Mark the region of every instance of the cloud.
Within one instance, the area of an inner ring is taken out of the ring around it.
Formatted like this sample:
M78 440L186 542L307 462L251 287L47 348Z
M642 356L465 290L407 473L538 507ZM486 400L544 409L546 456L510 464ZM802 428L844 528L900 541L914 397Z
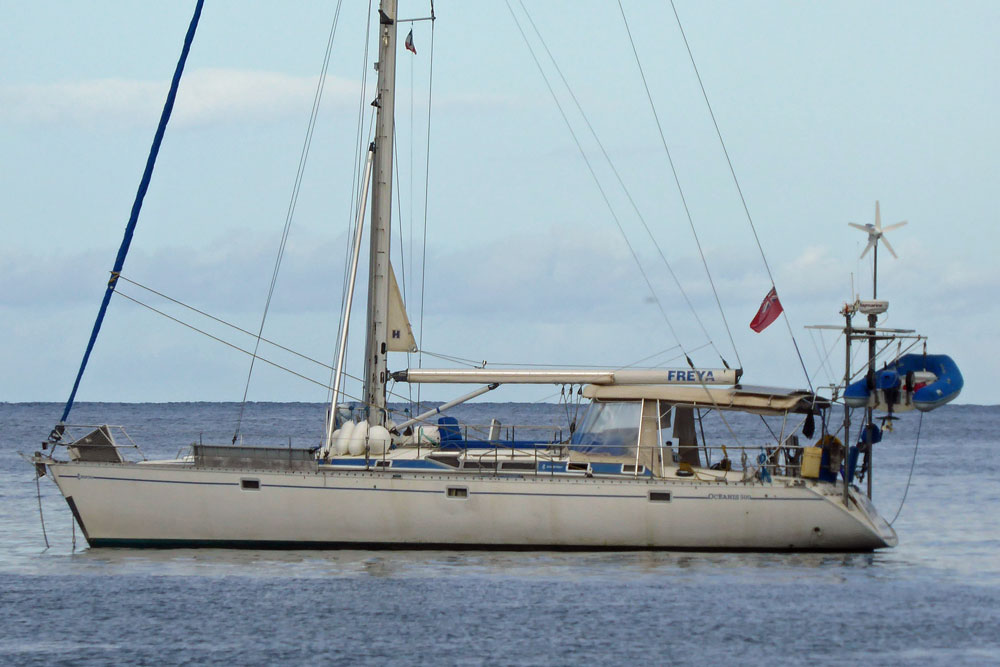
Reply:
M647 289L615 231L539 225L535 232L512 233L462 249L428 252L425 348L493 362L606 364L630 363L676 343L654 304L646 303ZM10 250L0 252L0 308L13 324L3 335L10 360L36 355L39 348L69 364L78 350L47 333L55 322L75 345L81 345L100 298L113 247L44 258ZM273 263L274 237L234 230L207 240L202 247L168 246L132 252L125 275L248 329L256 330ZM886 276L886 293L893 302L891 326L917 326L936 343L932 350L952 353L960 363L989 358L986 331L996 312L990 297L1000 281L993 267L945 267L941 281L927 281L927 265L918 249L908 249L912 262L898 262ZM265 336L311 355L326 359L335 339L347 238L302 230L292 234ZM822 353L813 346L830 347L836 334L806 334L798 327L808 323L836 323L835 311L844 298L842 281L829 280L836 266L828 249L816 245L774 266L780 284L788 285L784 298L809 371L818 369ZM781 326L758 336L746 328L766 288L756 277L726 268L715 273L742 360L755 383L787 384L801 381L798 361ZM119 298L108 336L120 346L137 331L148 358L180 359L183 346L202 344L198 337ZM718 361L686 306L665 280L655 283L667 312L695 363L710 366ZM222 337L246 345L248 339L123 283L119 289ZM703 287L691 298L720 352L733 361L710 291ZM420 272L408 269L411 322L418 328ZM318 378L316 368L268 348L267 356ZM693 282L704 283L697 258L681 255L674 263L694 270ZM362 265L355 315L363 318L366 279ZM237 353L206 345L236 367L243 361ZM649 248L639 248L647 270L659 260ZM669 351L655 359L666 363L677 351ZM161 371L167 375L175 361L163 361ZM978 378L969 373L969 396ZM829 363L837 376L838 352ZM980 389L981 401L997 400ZM355 339L363 333L363 326L354 326ZM748 259L737 252L735 265Z
M81 81L0 86L0 119L17 123L99 126L135 125L145 127L160 113L168 88L168 82L110 78ZM256 121L274 121L291 114L300 114L311 105L317 82L316 77L297 76L265 71L207 68L187 72L178 93L172 121L182 126L197 126L238 119ZM356 103L360 84L351 80L328 75L324 89L324 104L344 105Z
M178 299L215 312L259 314L274 263L276 246L273 236L232 231L208 238L202 247L165 246L152 249L132 248L123 275ZM113 246L98 248L57 256L42 256L10 250L0 252L0 283L11 287L0 292L0 306L24 308L66 308L93 303L95 308L102 293L114 255ZM275 310L305 312L329 308L334 296L339 304L339 286L342 281L345 236L317 239L301 232L289 240L276 290ZM123 283L119 287L128 293L155 301L139 289Z
M169 82L116 78L104 78L39 84L0 85L0 121L34 125L72 125L90 127L147 127L159 117L169 86ZM271 122L293 115L300 115L310 107L316 90L317 78L313 76L295 76L277 72L221 68L204 68L187 71L179 90L172 118L173 125L193 127L238 121ZM435 107L443 111L451 109L507 111L530 104L526 99L496 93L444 93L435 100ZM356 105L360 91L359 81L328 75L324 86L323 105L351 109Z
M455 109L472 112L483 111L506 112L540 106L538 100L532 100L521 96L497 93L461 92L459 93L446 93L435 96L434 101L434 108L440 111ZM418 101L419 106L426 107L426 97L422 96Z
M671 324L667 326L625 246L615 232L540 225L535 232L512 233L456 250L428 250L425 310L428 333L446 326L476 337L485 349L510 339L541 341L546 327L584 332L607 341L655 335L661 348L673 343L672 326L688 348L702 344L706 336L650 248L638 249ZM164 246L152 249L135 248L124 275L192 305L249 326L258 320L273 266L275 238L271 235L234 230L209 238L200 247ZM42 308L59 320L61 312L81 306L97 306L114 250L109 247L48 258L14 250L0 252L0 281L9 287L0 293L0 306L25 312ZM946 267L940 280L926 281L927 265L919 260L909 263L901 262L885 275L884 292L892 301L896 326L918 326L932 333L942 324L920 312L934 303L933 312L967 319L972 312L996 313L989 296L1000 284L998 271L984 267ZM286 318L335 318L339 308L347 238L302 230L292 233L270 311ZM842 274L829 249L814 245L774 267L783 302L800 337L800 325L834 322L837 308L846 298L846 280L832 279ZM763 345L769 340L749 332L746 327L767 288L766 277L741 272L724 263L714 274L727 317L741 349ZM720 346L727 337L698 258L682 255L674 259L697 315ZM419 325L419 267L406 267L408 310L414 327ZM356 304L363 312L366 269L362 261ZM161 301L124 283L120 289L155 305ZM738 252L732 264L747 264ZM404 270L396 265L397 276L402 282ZM411 255L422 256L419 247Z

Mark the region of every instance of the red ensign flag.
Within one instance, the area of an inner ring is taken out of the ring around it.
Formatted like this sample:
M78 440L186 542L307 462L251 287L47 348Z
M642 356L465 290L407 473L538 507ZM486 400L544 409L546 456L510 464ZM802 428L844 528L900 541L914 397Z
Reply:
M773 286L765 297L758 311L750 324L750 328L757 333L761 332L777 319L782 312L783 308L777 296L776 290Z

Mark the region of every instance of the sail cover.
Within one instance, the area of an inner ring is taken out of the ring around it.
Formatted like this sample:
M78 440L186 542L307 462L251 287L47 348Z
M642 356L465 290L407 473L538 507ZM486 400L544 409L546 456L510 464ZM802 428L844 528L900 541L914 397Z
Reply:
M400 290L390 262L389 269L390 283L389 287L388 318L387 328L388 332L387 346L389 351L402 352L416 352L417 348L411 326L409 322Z
M734 385L739 381L741 371L732 369L621 369L617 370L597 369L541 369L537 368L521 369L512 368L434 369L421 368L395 372L391 375L396 381L415 383L490 383L513 384L574 384L619 385Z

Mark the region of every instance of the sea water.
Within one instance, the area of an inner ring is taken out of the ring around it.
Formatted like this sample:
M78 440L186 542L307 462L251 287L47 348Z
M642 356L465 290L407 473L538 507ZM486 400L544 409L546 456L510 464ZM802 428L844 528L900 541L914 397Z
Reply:
M34 452L57 420L60 404L0 404L0 664L137 664L226 663L539 665L652 663L661 664L1000 664L1000 463L997 452L1000 407L947 406L925 416L904 414L876 451L874 501L887 520L894 517L906 490L906 500L895 523L900 546L870 554L752 554L644 552L366 551L272 551L88 549L78 529L74 533L69 510L48 477L40 480L40 500L50 547L45 549L33 468L16 454ZM229 442L239 405L218 403L138 404L82 404L75 407L73 422L122 424L150 458L173 457L191 442ZM305 447L317 444L322 428L322 404L249 404L242 429L246 443ZM451 413L464 422L566 426L578 414L566 405L480 403L461 406ZM737 424L743 437L756 442L748 422ZM726 436L717 424L708 439ZM918 426L919 445L910 477Z

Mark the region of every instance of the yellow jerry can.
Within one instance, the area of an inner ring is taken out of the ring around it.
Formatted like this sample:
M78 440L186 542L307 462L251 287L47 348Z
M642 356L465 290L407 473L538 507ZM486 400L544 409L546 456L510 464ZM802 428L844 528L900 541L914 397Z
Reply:
M801 476L804 478L818 478L822 459L822 447L807 447L803 449L801 469Z

